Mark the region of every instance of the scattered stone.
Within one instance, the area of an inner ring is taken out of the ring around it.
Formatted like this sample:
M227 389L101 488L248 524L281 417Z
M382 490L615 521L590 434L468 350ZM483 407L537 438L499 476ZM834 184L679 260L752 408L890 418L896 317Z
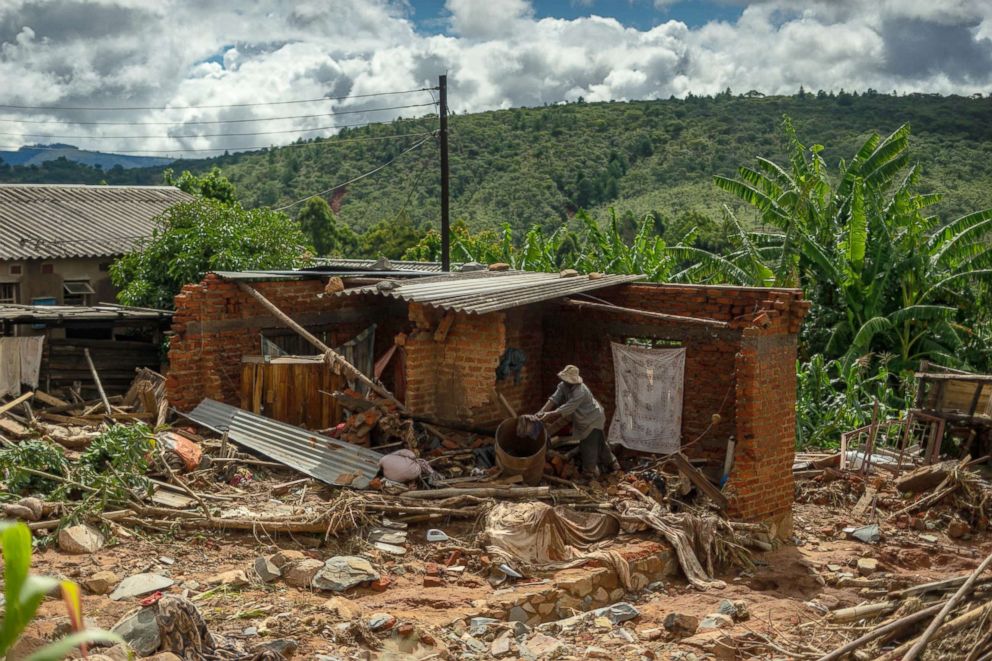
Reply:
M269 583L281 577L282 573L279 568L271 559L263 557L259 557L255 559L253 566L254 572L262 582Z
M663 634L663 630L659 628L654 627L650 628L639 630L640 637L647 641L655 641L661 638Z
M701 632L709 630L727 628L732 628L734 623L732 618L721 613L714 613L708 615L702 620L699 623L697 631Z
M156 653L161 643L161 636L156 617L156 610L150 607L141 609L123 618L112 627L111 631L120 636L140 656L144 657Z
M240 569L234 569L216 575L206 581L208 585L216 586L243 587L250 583L244 571Z
M118 601L124 599L135 597L166 589L174 584L173 580L167 577L152 573L140 573L126 578L118 584L116 588L110 596L111 600Z
M605 603L609 601L610 596L608 592L603 587L599 587L593 594L593 599L597 602Z
M971 530L969 525L963 520L955 518L950 521L947 528L947 535L954 539L958 539L970 533Z
M699 625L699 620L694 616L686 614L673 612L666 615L663 625L669 632L678 637L692 636L695 633Z
M935 543L938 541L938 537L934 535L928 534L922 534L918 536L922 540L931 543Z
M393 581L389 576L380 576L380 578L373 581L369 584L369 588L377 592L383 592L386 590L392 585Z
M518 639L530 633L531 629L525 622L517 621L511 623L513 635Z
M328 611L335 614L343 620L350 620L357 619L362 613L363 609L359 604L342 596L336 596L329 599L323 604L323 608Z
M384 542L374 542L374 548L385 553L396 556L401 556L405 555L407 551L404 547L397 545Z
M614 624L618 624L635 618L640 615L639 611L631 604L624 602L620 602L598 609L594 613L594 617L606 616Z
M508 655L512 652L512 646L513 638L510 632L508 630L495 639L492 643L489 650L492 657L500 657Z
M312 583L315 588L324 590L337 591L343 591L367 582L376 580L381 577L368 560L357 556L337 556L327 560L313 578Z
M175 564L175 559L167 556L163 556L158 558L159 562L168 566L171 566Z
M381 542L393 545L398 545L406 543L408 534L404 531L400 531L383 528L373 528L369 534L369 541L373 542Z
M476 636L480 636L484 635L487 628L491 625L500 623L500 621L494 618L484 617L472 617L469 622L469 630L472 635Z
M183 661L183 659L171 652L163 652L147 658L146 661Z
M371 616L367 622L369 628L373 631L381 631L390 629L396 624L396 618L390 614L384 613L376 613Z
M304 557L303 559L297 560L281 567L280 568L286 583L291 586L305 588L310 587L317 573L324 567L324 563L318 560ZM273 559L273 564L279 565Z
M397 632L400 636L405 637L409 637L414 631L414 625L406 621L397 627Z
M90 593L96 595L104 595L109 593L120 580L118 576L112 571L99 571L80 581L81 585Z
M59 532L58 539L59 548L64 552L72 554L88 554L96 552L103 547L105 540L102 534L94 528L84 524L64 528Z
M281 550L269 558L272 563L279 569L282 570L289 564L307 559L306 555L300 551L294 550Z
M526 623L530 616L531 615L520 606L514 606L509 610L508 617L508 621Z
M467 647L478 654L482 654L486 652L488 648L483 642L472 636L468 633L463 633L459 640Z
M424 587L441 587L445 585L444 580L440 576L424 575L422 583Z
M842 570L842 566L841 565L833 564L827 564L827 569L832 572L838 572Z
M104 655L113 661L132 661L135 653L126 643L120 643L104 650L103 655ZM91 655L90 659L94 659Z
M863 576L867 577L876 572L878 567L878 560L871 558L859 558L857 561L858 572Z
M624 628L618 628L614 630L614 635L615 635L623 640L628 643L634 643L638 642L637 636L631 630Z
M736 613L733 617L736 621L747 621L750 617L749 608L747 602L743 600L736 600L732 602L735 609Z
M610 659L614 657L610 652L603 648L592 646L590 646L585 649L584 656L586 658Z
M3 511L6 517L26 521L32 522L40 520L43 512L43 505L41 499L31 497L21 499L15 503L8 504L3 506Z
M270 651L281 656L278 658L290 659L295 653L299 646L296 640L290 639L277 639L259 646L252 651L256 654L265 651Z
M565 650L565 644L557 639L542 633L535 633L526 640L526 647L538 658L552 658Z
M242 635L247 636L253 636L257 635L258 631L257 627L248 627L242 630Z

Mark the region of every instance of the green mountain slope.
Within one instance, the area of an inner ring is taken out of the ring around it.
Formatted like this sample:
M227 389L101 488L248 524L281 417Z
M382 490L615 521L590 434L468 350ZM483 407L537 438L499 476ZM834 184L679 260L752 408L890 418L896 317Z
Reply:
M851 94L748 98L723 95L675 100L560 105L451 116L452 215L474 228L496 227L505 222L520 230L538 223L549 228L566 221L580 207L602 215L609 206L639 215L657 210L670 226L690 226L701 214L719 220L721 206L734 201L711 184L713 174L728 174L760 155L777 160L786 159L781 120L788 113L804 142L824 144L824 157L831 163L852 152L870 130L888 133L906 121L912 125L914 157L924 164L924 182L947 197L937 211L947 217L992 205L992 98L941 97L933 95L894 96L871 93L855 96ZM338 137L263 151L172 164L172 168L203 171L217 164L236 185L246 205L282 206L360 175L392 159L421 138L396 136L433 130L438 120L428 117L345 131ZM417 225L435 226L439 215L438 151L433 140L377 173L327 196L339 218L361 231L383 220L408 219ZM79 182L160 183L160 168L106 172L62 164L55 171L60 178L77 175ZM43 168L0 168L0 181L45 177Z

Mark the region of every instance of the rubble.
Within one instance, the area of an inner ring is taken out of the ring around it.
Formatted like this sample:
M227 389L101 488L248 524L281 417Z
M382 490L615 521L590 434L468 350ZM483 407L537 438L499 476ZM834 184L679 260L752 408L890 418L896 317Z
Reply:
M59 548L67 553L76 554L88 554L96 552L103 547L105 540L102 534L98 530L87 525L78 525L60 529L58 537Z

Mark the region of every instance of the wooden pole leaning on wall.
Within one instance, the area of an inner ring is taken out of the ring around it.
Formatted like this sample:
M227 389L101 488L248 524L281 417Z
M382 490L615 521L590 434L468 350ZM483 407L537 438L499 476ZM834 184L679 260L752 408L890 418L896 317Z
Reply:
M729 322L712 319L669 314L624 307L611 304L582 301L568 298L563 301L569 306L581 309L589 309L628 314L667 321L707 326L717 328L730 328Z
M340 367L351 377L368 387L374 392L391 402L401 411L406 411L405 406L387 389L364 374L342 356L329 347L309 331L286 314L254 288L243 282L237 282L238 287L257 301L282 323L296 332L305 340L321 351L328 363Z

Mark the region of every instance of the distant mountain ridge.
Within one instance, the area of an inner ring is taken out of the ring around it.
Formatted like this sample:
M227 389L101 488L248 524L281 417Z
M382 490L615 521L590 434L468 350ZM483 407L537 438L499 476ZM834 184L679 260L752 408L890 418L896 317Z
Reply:
M15 151L0 151L0 160L12 166L26 166L37 165L60 158L91 167L106 170L119 166L124 169L155 167L166 165L174 160L170 158L139 156L84 150L68 144L56 144L24 146Z
M713 174L733 175L739 166L753 166L758 155L787 164L788 148L781 122L788 114L805 145L823 144L820 154L833 170L840 159L850 158L871 130L887 134L907 122L912 126L911 158L922 163L924 189L945 195L934 211L947 220L968 212L992 207L992 97L881 94L870 90L866 93L825 93L759 97L722 93L712 97L623 102L577 103L451 115L451 220L463 220L472 229L493 228L507 222L518 233L537 224L549 230L568 222L580 207L603 219L610 206L629 217L657 211L666 239L678 238L686 230L708 224L710 233L722 234L722 207L739 205L737 199L713 186ZM438 225L440 188L437 143L431 140L412 152L402 153L438 127L436 115L343 130L338 136L206 159L174 161L169 168L202 172L218 165L237 187L237 195L246 206L281 207L324 190L338 219L361 232L382 222L399 229L398 222L424 228ZM163 166L107 171L62 159L24 167L0 165L0 181L161 185ZM389 166L346 187L334 187L391 162Z

